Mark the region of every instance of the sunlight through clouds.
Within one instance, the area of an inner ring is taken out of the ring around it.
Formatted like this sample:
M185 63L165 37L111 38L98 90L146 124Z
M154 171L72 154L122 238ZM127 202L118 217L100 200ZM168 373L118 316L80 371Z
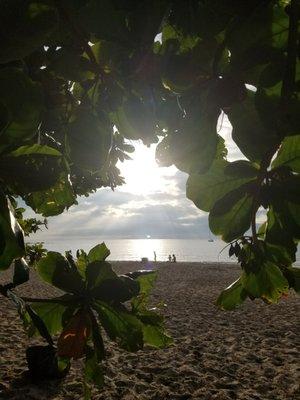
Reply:
M144 146L141 142L132 142L135 148L135 152L131 154L132 161L119 162L118 167L120 168L121 172L125 179L125 184L116 190L136 194L140 194L145 196L156 193L175 193L177 189L175 182L169 178L174 176L177 171L176 166L168 167L159 167L155 160L155 153L156 145L152 145L149 147Z
M131 154L132 160L127 160L118 164L126 183L112 191L108 188L102 188L87 198L81 197L76 207L72 207L60 216L49 218L50 229L39 233L35 236L35 240L41 240L46 242L53 239L51 232L55 232L55 238L62 240L67 237L72 238L80 237L84 240L101 237L105 240L109 238L146 238L148 234L152 238L208 238L208 226L207 213L201 211L185 196L185 186L188 175L178 170L175 166L167 167L159 167L155 159L156 144L146 148L141 142L132 142L135 148L135 152ZM228 150L228 159L232 161L244 158L231 138L232 129L228 119L225 115L219 118L218 125L219 134L225 139Z

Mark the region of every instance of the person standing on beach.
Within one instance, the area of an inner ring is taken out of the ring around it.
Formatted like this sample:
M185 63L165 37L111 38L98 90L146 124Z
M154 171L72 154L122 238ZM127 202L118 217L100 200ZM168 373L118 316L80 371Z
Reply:
M157 256L155 251L153 252L154 254L154 262L158 261L157 260Z
M172 257L172 262L176 263L177 262L175 254L173 254Z
M172 260L171 254L169 254L168 259L169 262L173 261Z

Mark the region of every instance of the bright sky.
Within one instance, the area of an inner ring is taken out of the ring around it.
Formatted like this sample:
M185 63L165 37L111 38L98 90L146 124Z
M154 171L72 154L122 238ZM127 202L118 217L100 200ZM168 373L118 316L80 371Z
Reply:
M170 177L172 177L176 174L177 170L175 166L167 167L162 168L158 166L155 160L155 153L156 145L152 145L148 148L139 142L131 142L135 147L135 151L131 157L133 160L118 164L126 181L126 185L121 186L119 191L128 192L139 195L151 195L155 193L170 192L176 191L176 186Z
M148 148L138 142L133 142L136 150L132 155L132 161L126 161L118 166L126 180L126 184L118 188L113 193L109 188L100 189L94 194L87 198L83 197L79 199L79 204L72 207L60 216L49 218L49 230L37 233L34 237L34 241L42 241L63 240L75 238L89 239L100 238L106 239L137 238L207 238L209 234L207 214L197 209L191 201L187 199L185 194L186 174L177 170L174 166L167 168L158 167L155 160L155 144ZM231 139L231 127L229 121L224 117L222 124L221 134L227 142L229 153L228 159L232 161L243 157Z

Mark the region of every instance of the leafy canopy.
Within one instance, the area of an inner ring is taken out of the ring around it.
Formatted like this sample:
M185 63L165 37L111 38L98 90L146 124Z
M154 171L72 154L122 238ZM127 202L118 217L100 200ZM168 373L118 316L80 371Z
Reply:
M103 186L115 187L124 183L116 164L128 158L133 149L128 140L141 139L145 144L158 143L156 156L160 165L173 165L188 174L187 195L201 210L209 212L210 230L229 244L229 253L238 257L242 270L241 277L220 295L216 303L223 309L233 309L247 299L261 298L268 303L275 303L292 288L299 292L299 271L292 266L300 235L300 129L299 0L230 1L202 0L175 1L70 0L62 2L51 0L9 0L1 2L0 106L0 270L15 264L15 284L26 280L26 267L22 258L25 252L22 230L17 220L14 199L19 196L35 211L46 217L59 214L75 203L77 196L86 195ZM148 322L156 319L152 314L132 315L123 310L116 312L112 302L122 303L137 293L136 281L116 277L107 263L98 258L104 248L96 248L90 255L79 254L75 263L57 253L50 253L40 261L38 268L43 279L65 291L64 301L83 298L98 315L109 336L128 349L138 349L145 338L160 346L165 340L159 331ZM44 309L44 328L39 328L50 341L45 326L52 333L64 326L59 342L59 354L81 356L84 344L92 334L101 355L101 335L93 330L92 314L83 312L81 307L66 307L64 302L48 311ZM232 138L247 160L228 162L226 145L218 133L218 122L225 114L232 125ZM87 349L85 371L90 376L96 376L97 361ZM258 232L256 217L261 208L265 209L265 222ZM36 312L32 307L29 317L36 320L43 307L36 305ZM59 316L65 306L68 324L63 325ZM23 305L10 294L19 309Z

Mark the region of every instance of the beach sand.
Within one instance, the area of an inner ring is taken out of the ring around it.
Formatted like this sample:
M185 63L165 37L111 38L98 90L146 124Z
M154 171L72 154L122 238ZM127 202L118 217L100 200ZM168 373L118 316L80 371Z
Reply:
M233 264L190 263L158 263L159 271L158 279L150 303L155 304L163 300L168 306L163 310L167 329L174 339L174 345L162 350L145 349L136 353L128 353L118 349L113 343L108 344L108 357L104 367L106 376L103 391L93 390L93 399L118 400L186 400L190 399L217 400L237 399L246 400L300 400L300 364L300 298L293 293L276 305L268 306L260 301L247 301L239 310L231 312L220 311L214 304L220 290L230 284L239 275L239 267ZM80 372L80 361L75 363L65 381L44 382L37 385L31 384L23 373L26 369L25 352L26 345L35 342L27 339L13 306L5 299L1 297L0 308L0 398L18 400L65 399L72 400L83 399ZM57 294L53 289L43 284L32 273L31 284L26 283L21 290L27 295L52 296ZM113 262L116 272L122 273L141 268L141 264L132 262ZM8 273L1 273L0 282L8 281Z

